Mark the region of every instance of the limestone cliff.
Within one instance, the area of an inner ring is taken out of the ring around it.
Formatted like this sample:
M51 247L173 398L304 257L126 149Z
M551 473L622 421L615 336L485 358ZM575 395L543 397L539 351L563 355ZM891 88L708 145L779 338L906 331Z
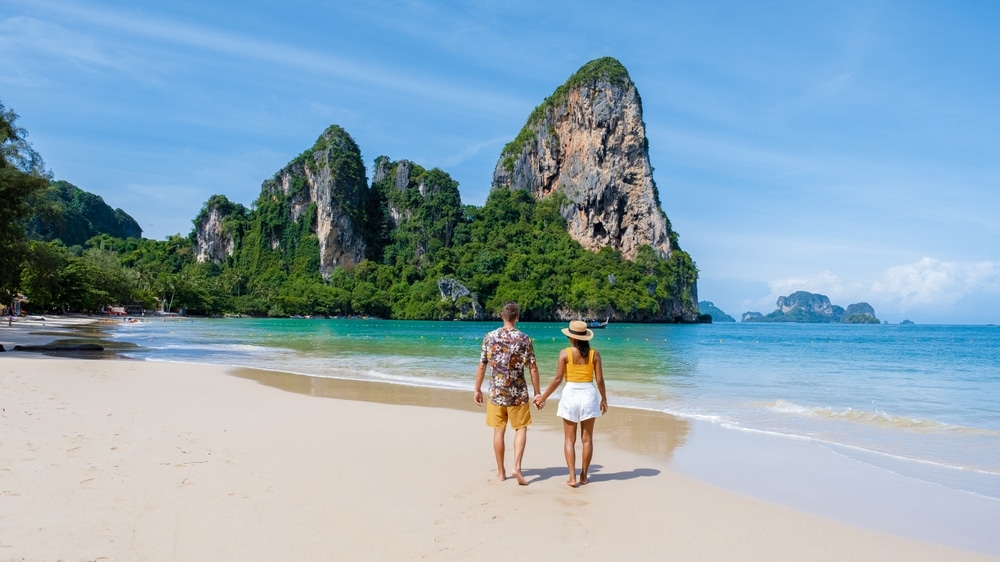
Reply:
M625 68L614 58L601 58L585 65L536 108L515 140L505 147L495 168L492 187L529 190L538 200L560 192L567 200L560 210L567 221L570 235L588 249L595 251L608 246L620 251L626 259L634 260L639 246L649 244L660 257L667 257L676 246L676 238L661 207L650 164L640 97Z
M234 254L238 237L247 214L247 210L243 205L231 202L223 195L214 195L205 204L194 222L195 252L197 262L202 263L206 262L221 263Z
M457 182L445 172L437 168L428 170L408 160L392 161L386 156L379 156L375 162L375 171L372 182L373 197L385 203L381 212L372 209L369 213L370 220L383 222L379 225L373 225L378 231L373 238L368 257L378 259L379 246L402 242L408 251L413 251L414 264L426 265L425 257L431 244L436 243L451 248L455 229L462 217L462 204Z
M361 220L368 196L368 189L359 148L351 136L340 127L333 125L323 132L312 148L302 154L268 180L263 183L260 202L273 204L286 216L281 217L297 224L307 224L318 240L320 274L328 280L336 266L351 268L365 257L364 225ZM271 248L276 250L282 246L283 228L272 228L268 235Z

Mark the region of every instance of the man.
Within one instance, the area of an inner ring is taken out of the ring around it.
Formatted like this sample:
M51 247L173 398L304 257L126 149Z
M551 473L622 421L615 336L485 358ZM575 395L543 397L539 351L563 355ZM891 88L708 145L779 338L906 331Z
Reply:
M528 485L522 474L521 466L526 440L527 426L531 423L530 404L527 386L524 376L524 366L528 366L531 376L534 395L540 395L539 375L531 338L516 328L516 324L519 319L519 306L513 302L507 302L500 313L504 326L488 333L483 339L480 362L477 370L474 394L475 403L481 406L484 402L481 388L488 364L491 370L489 385L489 399L486 405L487 425L494 428L493 444L497 465L497 481L503 481L507 478L504 464L505 446L505 433L508 420L515 431L514 446L514 467L512 474L520 485Z

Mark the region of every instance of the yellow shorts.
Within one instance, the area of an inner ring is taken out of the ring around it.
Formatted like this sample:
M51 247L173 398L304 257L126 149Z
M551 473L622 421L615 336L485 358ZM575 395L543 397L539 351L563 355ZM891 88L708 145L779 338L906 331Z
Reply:
M516 406L498 406L486 400L486 424L490 427L498 429L505 428L509 420L512 427L516 430L531 425L530 402Z

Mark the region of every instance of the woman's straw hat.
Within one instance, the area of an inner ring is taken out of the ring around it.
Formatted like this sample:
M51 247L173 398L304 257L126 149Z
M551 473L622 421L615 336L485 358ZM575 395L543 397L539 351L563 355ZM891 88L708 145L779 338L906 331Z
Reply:
M571 338L586 341L592 339L594 335L592 331L587 328L587 324L583 321L576 320L570 322L568 328L563 328L560 332Z

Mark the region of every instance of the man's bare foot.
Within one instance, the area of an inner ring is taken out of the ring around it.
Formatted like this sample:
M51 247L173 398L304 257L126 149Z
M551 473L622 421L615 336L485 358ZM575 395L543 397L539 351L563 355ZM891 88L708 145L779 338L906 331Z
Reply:
M512 474L517 481L519 485L524 486L528 485L528 483L524 478L520 471L518 470L514 470L516 471L512 471Z
M579 482L580 486L585 485L589 482L589 480L586 474L581 474Z

